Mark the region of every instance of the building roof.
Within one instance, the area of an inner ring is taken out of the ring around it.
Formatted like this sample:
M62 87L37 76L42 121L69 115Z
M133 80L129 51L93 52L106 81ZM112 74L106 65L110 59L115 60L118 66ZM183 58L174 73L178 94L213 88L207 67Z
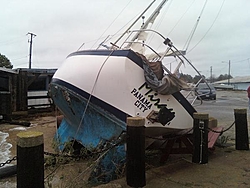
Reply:
M238 77L232 78L229 80L231 84L242 83L250 83L250 76L245 76L241 77ZM224 80L220 80L222 81L213 82L216 84L227 84L228 83L228 79Z
M55 73L57 69L39 69L35 68L34 70L34 68L30 69L26 68L19 68L16 70L21 71L22 71L30 73L34 73L47 74L54 74Z
M0 72L4 72L14 74L18 74L18 72L16 70L3 67L0 67Z

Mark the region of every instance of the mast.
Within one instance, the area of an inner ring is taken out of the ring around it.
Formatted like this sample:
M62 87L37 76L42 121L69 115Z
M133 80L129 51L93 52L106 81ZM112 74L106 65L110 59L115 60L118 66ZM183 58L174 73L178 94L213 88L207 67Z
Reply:
M134 25L143 15L152 5L156 0L153 0L149 6L140 14L137 18L127 29L115 42L114 44L115 46L117 42L131 29L131 27L135 26Z
M147 20L141 27L142 31L143 29L147 29L147 27L148 27L150 23L153 24L157 16L159 15L160 11L164 5L168 0L163 0L156 9ZM132 39L132 41L135 41L139 36L142 32L138 32ZM129 47L132 45L130 44L127 46Z

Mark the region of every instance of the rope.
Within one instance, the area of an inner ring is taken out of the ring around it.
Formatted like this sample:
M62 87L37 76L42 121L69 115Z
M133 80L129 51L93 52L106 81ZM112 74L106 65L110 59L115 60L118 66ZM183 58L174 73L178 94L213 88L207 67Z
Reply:
M109 58L113 53L114 51L113 49L111 52L104 61L101 66L99 70L96 78L92 89L87 102L81 119L78 127L74 137L74 141L73 141L71 146L72 148L75 142L77 140L75 139L80 129L80 127L84 119L84 117L90 102L92 96L96 85L102 69Z

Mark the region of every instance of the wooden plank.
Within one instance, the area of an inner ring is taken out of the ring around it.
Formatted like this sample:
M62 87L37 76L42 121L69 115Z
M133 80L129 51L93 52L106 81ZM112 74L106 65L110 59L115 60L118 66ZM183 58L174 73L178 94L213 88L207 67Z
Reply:
M208 148L211 149L215 146L214 145L216 142L218 138L221 134L222 133L216 133L219 132L223 131L223 127L216 127L211 129L217 132L214 132L210 130L208 134Z
M42 95L44 96L29 96L26 98L31 99L42 99L46 98L50 99L50 97L46 95Z

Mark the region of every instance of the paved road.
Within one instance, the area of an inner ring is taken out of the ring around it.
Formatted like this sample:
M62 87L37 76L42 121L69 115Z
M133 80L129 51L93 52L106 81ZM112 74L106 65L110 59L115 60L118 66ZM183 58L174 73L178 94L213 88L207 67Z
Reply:
M246 93L246 91L217 91L217 99L216 101L212 100L204 100L202 105L197 105L201 102L197 101L195 103L196 107L194 108L199 112L204 113L208 113L210 117L215 117L218 121L218 126L222 126L226 128L230 126L234 121L235 120L234 115L234 109L247 109L248 107L248 99ZM229 136L232 139L234 139L234 125L228 132L224 133L225 136ZM248 109L248 122L250 122L250 114Z

